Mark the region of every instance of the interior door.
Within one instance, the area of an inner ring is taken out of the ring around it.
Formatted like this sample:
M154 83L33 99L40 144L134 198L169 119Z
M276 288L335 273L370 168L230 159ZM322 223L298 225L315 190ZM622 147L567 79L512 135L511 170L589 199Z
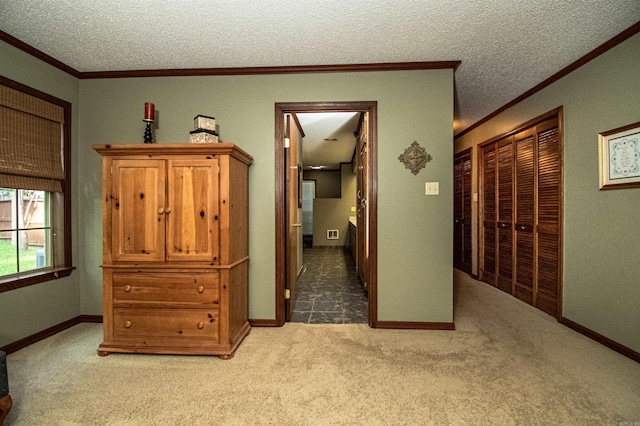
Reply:
M454 267L471 274L472 266L471 227L471 152L468 150L455 156L454 163Z
M289 143L285 143L286 189L286 214L287 232L285 253L287 258L287 263L285 285L285 303L285 320L290 322L293 312L298 292L298 273L302 265L300 253L302 249L302 201L301 184L302 178L301 155L301 136L297 126L293 119L291 114L285 114L285 137Z
M356 165L357 169L356 178L356 187L357 239L357 252L356 261L358 273L365 289L368 291L369 241L368 219L369 211L367 199L368 187L368 112L363 113L363 120L357 142L357 154Z
M481 253L479 261L480 265L479 269L480 271L479 278L483 281L495 286L496 284L497 250L496 246L497 228L496 176L496 148L495 144L482 147L481 155L482 157L481 163L482 167L481 180L482 195L480 212L481 234Z
M535 254L534 237L535 215L535 185L534 152L534 132L532 128L514 135L515 153L515 206L514 210L515 216L514 234L515 256L515 296L529 304L533 304L534 284L534 262Z
M497 154L497 194L498 198L497 213L497 243L498 249L497 286L502 290L513 295L513 201L514 197L513 178L513 147L512 138L508 138L508 140L498 143Z
M562 155L559 124L559 118L555 117L536 127L538 146L537 226L537 277L534 298L534 305L548 314L555 316L561 316L560 297L562 255L561 233Z
M286 114L334 111L338 112L353 111L367 111L366 118L367 145L366 156L367 162L361 164L366 170L365 216L360 215L362 221L366 216L366 222L361 224L360 228L366 231L366 238L363 242L367 256L367 270L366 275L368 291L369 325L374 328L378 325L377 312L377 159L377 101L363 101L361 102L311 102L275 103L275 183L276 212L275 235L276 309L275 325L280 326L285 324L287 302L286 295L287 286L286 281L289 267L288 263L287 244L290 227L289 211L290 190L286 189L289 167L286 163L287 149L283 148L286 134ZM359 158L359 151L354 157Z
M463 257L461 239L462 241L462 225L461 221L463 213L462 199L463 195L462 190L462 162L460 157L456 157L454 160L454 237L454 248L453 259L454 267L460 269Z

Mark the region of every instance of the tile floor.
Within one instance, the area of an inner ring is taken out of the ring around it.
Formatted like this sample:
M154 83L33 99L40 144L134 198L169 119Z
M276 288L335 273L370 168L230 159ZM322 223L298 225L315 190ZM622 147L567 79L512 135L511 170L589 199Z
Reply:
M291 321L300 323L319 324L339 324L368 323L368 304L367 295L358 277L354 262L348 249L341 247L316 247L314 248L305 248L303 252L303 263L306 269L300 279L298 295Z

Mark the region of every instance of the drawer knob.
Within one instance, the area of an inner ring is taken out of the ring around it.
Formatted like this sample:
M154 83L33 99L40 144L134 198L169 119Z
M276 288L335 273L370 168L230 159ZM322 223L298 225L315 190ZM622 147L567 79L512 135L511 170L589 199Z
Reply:
M131 286L129 285L125 285L124 287L124 291L126 292L130 292L131 290Z
M131 321L125 321L124 326L126 328L130 328L131 326Z
M158 214L163 214L164 212L164 208L159 208L158 210Z
M166 207L165 212L167 213L165 214L169 214L171 213L171 209L170 207Z
M204 327L204 323L202 322L198 322L197 324L197 328L200 329L202 329Z
M203 293L204 291L204 286L198 286L197 290L198 292L199 293Z

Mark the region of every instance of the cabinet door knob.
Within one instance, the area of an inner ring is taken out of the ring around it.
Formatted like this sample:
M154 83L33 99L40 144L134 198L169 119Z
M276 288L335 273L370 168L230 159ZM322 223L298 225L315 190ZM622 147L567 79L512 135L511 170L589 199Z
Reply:
M125 321L124 326L126 328L130 328L131 326L131 321Z
M171 213L171 209L170 207L166 207L165 211L167 215L168 214Z
M202 329L204 327L204 323L202 322L198 322L197 324L197 328L200 329Z
M124 291L126 292L130 292L131 290L131 286L129 285L125 285L124 287Z
M159 208L158 210L158 214L163 214L164 212L164 208Z
M203 293L204 291L204 286L198 286L197 290L198 292L199 293Z

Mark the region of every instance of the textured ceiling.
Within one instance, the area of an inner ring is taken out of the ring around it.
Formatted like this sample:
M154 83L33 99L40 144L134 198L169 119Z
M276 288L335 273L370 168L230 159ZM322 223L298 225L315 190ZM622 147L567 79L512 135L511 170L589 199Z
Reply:
M298 113L297 117L305 135L302 144L303 165L306 170L315 167L322 167L323 169L340 170L340 164L351 162L354 153L356 142L355 132L359 124L360 113L354 112L330 112L326 113Z
M344 64L460 60L461 64L456 73L456 133L476 122L640 20L640 0L293 0L0 0L0 29L80 72L94 71Z

